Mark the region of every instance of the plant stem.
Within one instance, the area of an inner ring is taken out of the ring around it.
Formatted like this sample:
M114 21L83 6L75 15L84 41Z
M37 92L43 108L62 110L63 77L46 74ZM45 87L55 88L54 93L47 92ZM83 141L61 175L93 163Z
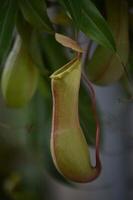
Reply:
M93 87L91 83L87 78L85 74L82 71L82 78L89 91L91 100L92 102L92 108L94 116L96 123L96 150L95 154L96 158L96 169L97 167L100 171L101 169L101 164L99 156L100 142L100 126L99 119L97 113L96 106L97 108L96 104L96 100L95 93Z

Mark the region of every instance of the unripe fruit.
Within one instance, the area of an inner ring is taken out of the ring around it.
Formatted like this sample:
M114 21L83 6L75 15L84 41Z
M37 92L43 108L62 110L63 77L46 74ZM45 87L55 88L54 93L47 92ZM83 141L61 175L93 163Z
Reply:
M2 91L4 99L8 107L21 107L26 105L30 100L34 94L36 90L38 82L39 73L37 68L32 60L27 48L25 47L23 43L19 37L17 37L16 41L12 50L8 57L3 71L1 83L2 87Z

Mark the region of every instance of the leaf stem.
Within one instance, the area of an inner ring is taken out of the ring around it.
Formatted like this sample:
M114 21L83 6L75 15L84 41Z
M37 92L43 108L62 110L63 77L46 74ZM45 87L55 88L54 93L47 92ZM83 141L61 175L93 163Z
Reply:
M95 93L93 87L91 83L87 78L85 74L82 71L82 78L85 84L89 90L90 96L92 103L92 108L94 115L94 117L96 121L96 150L95 154L96 158L96 164L95 168L98 169L98 174L100 173L101 169L101 164L99 155L100 143L100 126L99 119L97 113L96 106L97 108L96 104L96 100Z

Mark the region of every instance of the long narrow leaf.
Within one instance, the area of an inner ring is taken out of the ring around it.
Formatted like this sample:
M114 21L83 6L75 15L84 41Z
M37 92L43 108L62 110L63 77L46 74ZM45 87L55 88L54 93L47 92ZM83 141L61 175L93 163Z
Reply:
M46 12L46 8L44 2L45 1L37 0L39 1L33 0L22 0L18 2L20 3L19 4L22 12L26 20L32 25L36 28L40 29L47 32L53 32L51 23L50 22Z
M88 36L95 41L103 46L112 50L112 51L116 51L115 41L107 23L93 3L89 0L85 0L81 1L79 0L75 1L67 0L59 0L59 1L65 8L70 14L76 26Z
M15 18L17 10L17 8L16 4L14 0L5 0L5 2L4 0L2 4L1 2L0 9L0 62L2 61L7 52L11 42L13 30L15 22Z
M66 9L68 10L70 14L74 21L76 21L78 23L79 20L80 22L81 14L82 3L83 5L82 1L78 0L72 0L74 1L68 0L64 1L66 0L59 0L60 2L65 8Z
M82 31L91 36L92 38L93 39L101 44L106 47L108 47L113 50L117 49L116 48L115 45L115 41L112 34L111 30L108 25L107 23L98 10L92 2L90 1L83 0L84 3L82 13L81 17L82 15L82 22L81 20ZM85 20L87 24L87 22L87 18L89 23L90 22L87 26L86 30L84 24ZM84 16L83 14L84 11ZM85 19L86 17L86 20Z

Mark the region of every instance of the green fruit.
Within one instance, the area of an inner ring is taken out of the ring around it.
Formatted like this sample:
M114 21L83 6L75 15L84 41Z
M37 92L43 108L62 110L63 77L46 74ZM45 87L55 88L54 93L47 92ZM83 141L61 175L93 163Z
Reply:
M53 118L52 122L51 145L51 151L54 163L57 169L63 176L72 181L81 182L88 182L96 178L100 171L99 167L92 167L88 150L88 146L86 141L82 130L80 126L78 115L78 98L80 82L81 74L81 62L78 58L73 60L69 63L60 69L53 73L51 77L52 81L53 106Z
M26 105L30 100L34 94L36 90L38 82L39 73L38 70L32 60L27 49L24 45L20 38L18 37L12 50L8 57L3 71L1 83L2 87L2 93L7 106L12 107L21 107Z

